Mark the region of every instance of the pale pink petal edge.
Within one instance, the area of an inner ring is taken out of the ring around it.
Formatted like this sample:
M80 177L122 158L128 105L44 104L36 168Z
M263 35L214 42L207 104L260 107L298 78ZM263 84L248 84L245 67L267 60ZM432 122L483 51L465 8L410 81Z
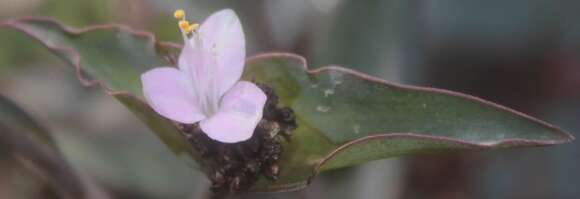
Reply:
M234 85L224 96L220 105L220 110L216 114L209 118L200 122L200 126L203 132L213 139L225 143L234 143L244 141L251 138L258 123L262 118L264 105L266 101L267 97L263 91L251 82L241 81Z
M200 112L192 92L192 88L189 82L187 75L175 68L169 67L161 67L152 69L141 75L141 79L144 96L149 105L160 115L167 118L178 122L190 124L205 119L205 116Z

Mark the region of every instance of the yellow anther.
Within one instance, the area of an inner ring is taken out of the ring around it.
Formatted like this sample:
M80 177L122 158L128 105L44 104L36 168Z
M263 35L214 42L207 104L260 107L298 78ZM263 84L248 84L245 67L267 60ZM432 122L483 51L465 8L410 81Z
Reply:
M189 21L185 20L185 13L183 10L179 9L180 10L176 10L174 14L174 17L179 20L178 25L179 27L182 31L187 37L191 35L189 34L197 31L199 24L195 23L194 24L190 24Z
M190 28L190 25L188 21L182 20L178 23L179 26L182 30L187 32Z
M185 11L181 9L179 9L174 12L174 17L179 20L183 20L185 17Z

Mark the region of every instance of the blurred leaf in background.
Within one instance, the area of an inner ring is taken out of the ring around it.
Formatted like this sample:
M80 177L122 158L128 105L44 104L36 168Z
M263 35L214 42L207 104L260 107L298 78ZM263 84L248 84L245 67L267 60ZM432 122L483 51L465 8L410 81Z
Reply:
M400 43L400 26L402 14L404 1L394 0L385 1L379 0L372 0L370 1L343 1L336 7L336 11L331 13L328 21L318 25L322 26L312 30L311 48L312 58L311 65L315 66L334 65L349 67L374 76L392 80L397 80L399 75L397 67L401 64L398 56Z
M0 150L4 160L4 155L8 155L8 159L13 158L18 166L32 175L24 175L24 181L32 180L31 181L21 185L2 187L7 191L0 193L0 196L8 198L26 198L31 195L35 195L34 198L46 198L51 196L61 198L95 198L93 194L89 193L87 181L82 179L76 172L66 161L60 152L54 141L50 132L31 118L32 117L10 100L0 94ZM25 188L33 188L24 192L19 190ZM8 167L13 166L14 162L8 162ZM11 176L14 173L7 173L3 175ZM107 198L106 195L99 194L103 198ZM13 183L12 180L4 183ZM41 187L35 187L34 183L40 183L35 185ZM15 172L9 169L8 172ZM13 178L7 178L9 181Z

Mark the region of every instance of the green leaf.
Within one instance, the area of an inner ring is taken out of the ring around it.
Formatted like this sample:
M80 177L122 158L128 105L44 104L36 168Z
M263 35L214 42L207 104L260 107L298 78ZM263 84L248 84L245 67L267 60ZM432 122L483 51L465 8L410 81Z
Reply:
M503 148L507 147L552 145L571 141L573 137L559 128L505 107L470 96L445 90L399 85L340 67L324 67L308 71L305 59L296 55L280 53L259 55L249 60L243 78L271 85L280 97L283 104L292 107L298 119L298 128L294 133L292 141L285 143L282 165L286 166L291 165L291 169L281 170L281 180L273 184L264 185L265 190L289 189L306 185L298 179L309 179L321 171L345 167L373 160L403 155L446 150Z
M572 136L558 128L513 110L467 95L444 90L406 86L391 83L340 67L325 67L309 71L302 57L290 54L275 53L256 56L248 60L243 78L272 86L279 96L282 104L293 108L297 116L298 127L289 141L284 141L282 158L280 162L280 180L273 182L261 179L252 191L284 191L298 189L306 186L312 178L322 171L350 166L368 161L396 156L428 152L468 149L485 149L521 146L536 146L557 144L572 141ZM20 30L37 39L80 71L97 80L99 85L109 94L115 97L128 107L142 120L177 154L190 160L197 159L197 154L185 140L173 123L157 115L142 99L139 75L150 68L170 64L165 61L174 56L179 46L156 42L150 34L133 31L123 26L109 25L95 26L81 30L72 30L50 20L31 18L9 21L4 25ZM79 76L82 82L91 82L83 76Z
M56 190L60 197L65 198L92 198L86 191L83 180L79 178L72 168L67 163L56 146L48 131L35 121L26 113L15 104L1 95L0 96L0 149L7 151L26 168L30 171L38 175L43 179L47 181L47 184Z
M33 17L19 19L7 21L0 25L18 30L37 40L58 56L73 66L76 71L78 79L86 86L97 86L101 88L108 94L115 97L135 114L141 120L156 133L159 138L175 153L193 166L198 167L196 163L192 158L197 158L197 154L172 122L158 115L143 101L140 79L140 75L149 69L160 66L170 65L169 61L173 59L169 52L179 48L172 44L157 42L151 33L135 31L127 27L119 25L99 25L81 29L75 29L67 27L52 19Z

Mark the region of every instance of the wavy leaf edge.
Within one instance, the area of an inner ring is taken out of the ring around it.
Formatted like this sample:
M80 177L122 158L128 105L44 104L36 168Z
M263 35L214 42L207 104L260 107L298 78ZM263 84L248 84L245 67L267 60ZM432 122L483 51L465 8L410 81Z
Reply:
M470 95L453 91L435 88L406 85L393 82L350 69L334 65L325 66L313 69L309 69L307 61L304 57L292 53L274 52L272 53L265 53L253 56L247 59L246 63L258 62L264 59L268 59L272 57L282 57L294 59L301 63L303 71L308 75L316 75L323 72L330 71L336 71L355 76L367 81L390 87L396 89L421 91L442 94L466 99L479 104L489 106L500 111L511 113L537 124L552 130L558 133L561 139L543 140L521 139L517 138L507 139L503 139L499 141L478 143L461 140L447 137L426 135L409 132L384 132L362 137L342 144L328 154L318 162L311 177L305 182L286 185L272 188L278 191L292 191L301 189L305 187L322 171L321 168L328 162L342 152L354 146L377 140L399 139L403 138L419 140L426 140L441 143L457 144L472 149L490 149L511 146L546 146L567 143L572 141L576 138L572 134L558 127L531 116L504 106Z
M507 146L544 146L567 143L572 141L576 138L571 134L558 127L528 115L498 104L470 95L453 91L435 88L405 85L389 81L350 69L334 65L325 66L313 69L309 69L306 59L300 55L284 52L270 52L254 55L246 59L247 64L275 57L293 59L297 61L302 65L302 69L306 75L316 75L322 72L329 71L335 71L355 76L367 81L396 89L405 90L411 90L434 93L452 96L466 99L478 104L489 106L500 111L511 113L523 118L529 121L550 129L559 134L560 139L543 140L517 139L513 138L492 142L479 143L460 140L447 137L425 135L409 132L383 132L359 138L342 144L322 158L315 166L312 176L304 182L289 184L283 186L271 187L274 192L293 191L301 189L307 186L321 171L322 166L342 152L354 146L363 144L372 141L405 138L421 140L426 140L443 143L457 144L474 149L489 149ZM153 33L146 31L136 30L126 25L120 24L106 24L92 25L81 28L72 28L55 19L44 17L27 16L0 22L0 28L5 27L12 28L21 32L40 42L45 47L52 51L61 51L69 54L73 56L72 61L77 78L85 87L97 87L104 91L105 93L114 97L118 96L131 98L145 104L147 104L144 100L130 92L112 90L99 80L93 79L83 76L80 54L74 49L63 46L56 46L33 36L33 34L19 24L19 22L32 21L42 21L52 23L56 25L64 31L73 35L77 35L96 30L102 30L113 29L125 31L136 36L145 38L155 47L162 47L172 49L180 49L182 45L170 42L158 41Z
M36 40L50 51L60 51L72 55L72 63L70 63L74 68L76 77L81 83L85 87L97 88L109 95L117 99L121 104L123 99L131 99L143 105L153 111L153 109L141 98L130 92L113 90L100 80L87 78L83 74L83 68L81 65L81 55L75 49L64 46L53 45L34 36L34 34L20 24L18 23L29 21L40 21L54 24L65 32L72 35L80 35L84 33L99 30L114 30L125 31L133 35L147 39L150 46L155 48L160 47L171 49L180 49L181 45L170 42L164 42L158 41L153 33L146 31L135 30L129 26L121 24L104 24L92 25L81 28L75 28L68 26L61 22L55 19L47 17L29 16L25 16L0 22L0 28L7 27L17 30ZM177 123L171 121L174 128L179 129ZM179 135L183 137L185 135Z

